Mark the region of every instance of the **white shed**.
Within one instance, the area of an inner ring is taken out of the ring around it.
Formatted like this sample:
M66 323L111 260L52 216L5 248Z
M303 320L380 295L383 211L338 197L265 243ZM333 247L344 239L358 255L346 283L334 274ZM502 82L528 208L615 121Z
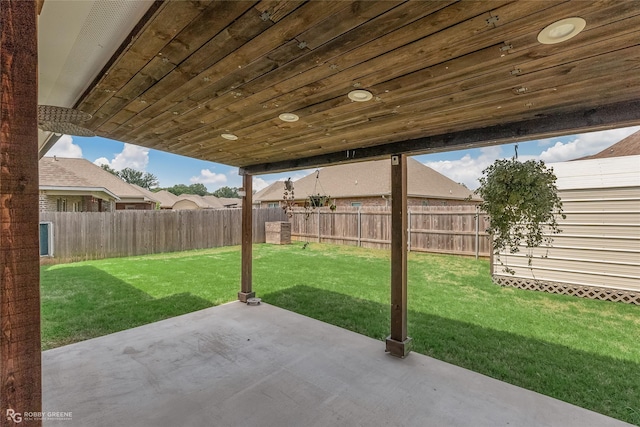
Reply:
M532 266L527 266L526 247L516 254L500 254L502 261L515 271L514 276L503 271L503 266L494 260L493 277L495 283L521 288L581 296L591 298L640 304L640 155L582 160L550 164L555 173L566 219L559 221L562 233L553 236L554 240L551 248L538 248L533 253Z

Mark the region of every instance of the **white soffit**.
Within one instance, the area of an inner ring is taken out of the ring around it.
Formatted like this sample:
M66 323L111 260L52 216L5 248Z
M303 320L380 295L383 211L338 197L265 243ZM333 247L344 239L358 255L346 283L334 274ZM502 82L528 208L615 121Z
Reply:
M559 190L578 189L612 188L623 187L640 187L640 155L626 156L597 159L580 160L557 163L551 163L547 165L552 167L557 178L556 184Z
M38 39L39 90L38 103L68 107L72 107L153 3L151 0L46 0L39 18Z

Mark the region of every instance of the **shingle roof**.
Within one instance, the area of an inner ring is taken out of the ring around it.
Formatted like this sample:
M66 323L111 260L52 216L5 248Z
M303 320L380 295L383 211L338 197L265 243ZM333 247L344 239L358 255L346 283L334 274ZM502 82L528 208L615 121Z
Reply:
M284 187L284 181L276 181L261 190L257 192L253 195L253 202L258 203L263 200L277 200L273 197L279 196L278 200L282 199L283 195Z
M218 198L219 201L226 207L241 207L242 205L242 198Z
M331 166L320 169L316 180L317 171L294 182L294 192L296 199L303 199L313 194L327 195L333 198L367 197L385 195L390 195L390 177L391 169L390 160L380 160ZM408 158L407 168L408 188L407 195L415 197L423 197L461 200L469 197L473 192L461 185L412 158ZM255 201L270 201L281 200L283 196L284 186L283 182L276 182L253 196ZM473 199L478 200L477 195Z
M625 156L640 155L640 131L638 131L596 154L580 158L574 160L581 160L596 159Z
M177 196L176 200L173 205L174 207L178 202L185 201L189 201L196 205L198 208L205 209L221 209L225 208L225 206L220 199L214 196L202 196L190 194L184 194Z
M98 166L85 159L77 158L43 157L39 162L39 182L40 186L62 187L95 188L97 187L104 188L121 198L136 199L145 199L145 195L129 184Z
M160 191L151 193L155 199L160 202L160 208L171 208L174 203L178 200L178 196L165 190Z
M161 203L160 199L157 196L157 194L149 190L134 184L129 184L131 185L148 199L152 201L157 203Z

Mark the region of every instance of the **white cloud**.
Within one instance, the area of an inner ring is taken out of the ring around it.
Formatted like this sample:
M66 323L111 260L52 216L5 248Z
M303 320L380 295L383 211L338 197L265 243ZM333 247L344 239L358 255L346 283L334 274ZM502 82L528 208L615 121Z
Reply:
M199 176L195 176L190 178L190 183L214 184L225 184L227 181L227 176L223 174L219 174L212 171L208 169L202 169Z
M107 164L113 169L118 171L128 167L140 171L145 171L149 161L149 149L142 147L125 143L122 152L116 154L114 158L110 161L106 157L101 157L95 160L93 164L100 165Z
M473 158L468 154L457 160L451 160L431 162L426 162L425 165L441 173L451 179L457 182L462 183L470 189L476 189L479 185L478 179L482 176L482 171L497 159L503 157L501 147L497 146L485 147L480 149L481 153L477 158Z
M82 150L80 146L73 143L72 137L68 135L62 135L52 148L47 152L47 156L55 156L67 158L82 158Z
M572 160L597 153L637 131L640 130L640 126L627 128L617 129L587 133L576 135L574 140L565 143L558 141L553 144L553 139L540 141L540 145L550 145L547 141L551 141L552 146L544 151L539 155L539 159L548 162L557 162L561 161Z
M110 165L110 164L109 160L105 157L101 157L97 159L93 162L93 163L99 166L105 165Z
M271 182L267 182L267 181L263 179L258 177L254 177L253 180L253 188L255 191L259 191L265 188L271 184Z

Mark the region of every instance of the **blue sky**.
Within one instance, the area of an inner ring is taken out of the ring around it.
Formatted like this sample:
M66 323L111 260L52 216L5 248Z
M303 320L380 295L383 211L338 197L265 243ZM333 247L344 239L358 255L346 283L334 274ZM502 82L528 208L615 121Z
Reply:
M129 167L154 174L158 177L161 187L168 187L178 184L204 183L211 192L223 186L240 187L241 181L236 168L216 163L198 160L140 147L98 137L88 138L63 135L53 148L48 152L46 156L73 157L81 157L97 164L108 164L117 170ZM539 159L549 163L570 160L596 153L639 130L640 126L518 143L518 155L521 160ZM514 153L514 144L417 156L413 158L474 190L478 185L477 179L482 175L482 170L499 158L511 158ZM259 190L276 181L290 177L295 180L313 172L313 169L279 174L263 175L254 177L254 189Z

